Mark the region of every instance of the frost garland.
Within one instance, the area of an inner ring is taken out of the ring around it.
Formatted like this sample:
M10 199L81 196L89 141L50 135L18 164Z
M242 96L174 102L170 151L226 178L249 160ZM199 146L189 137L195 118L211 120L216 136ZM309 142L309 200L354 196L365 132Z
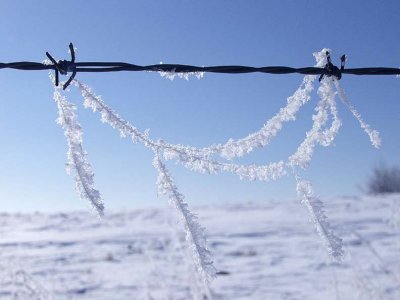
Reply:
M94 94L88 86L83 84L77 80L73 80L74 84L79 88L84 99L84 106L91 109L95 112L100 113L102 122L108 124L119 131L121 137L125 137L130 136L134 143L141 142L147 147L152 149L155 147L159 149L167 160L175 159L179 163L191 170L203 173L217 174L222 171L234 173L242 179L257 180L266 181L279 178L286 175L285 165L283 161L266 165L241 165L230 163L224 163L211 159L211 152L206 150L186 146L167 143L161 140L157 141L152 140L149 136L148 131L141 132L127 121L122 118L113 110L105 104L101 97Z

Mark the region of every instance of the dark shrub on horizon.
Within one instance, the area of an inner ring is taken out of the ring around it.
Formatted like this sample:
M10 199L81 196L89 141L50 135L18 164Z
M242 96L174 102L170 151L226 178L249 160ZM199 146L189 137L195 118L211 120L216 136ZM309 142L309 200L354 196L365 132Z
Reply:
M383 194L396 193L400 193L400 168L396 166L388 167L384 164L380 164L374 168L370 177L367 183L367 190L368 194L374 194L372 195Z

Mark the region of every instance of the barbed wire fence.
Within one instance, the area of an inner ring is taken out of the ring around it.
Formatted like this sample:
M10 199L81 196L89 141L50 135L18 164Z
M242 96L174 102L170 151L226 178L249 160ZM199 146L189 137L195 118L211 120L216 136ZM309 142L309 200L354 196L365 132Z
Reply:
M276 66L256 67L236 65L214 66L199 66L180 64L158 64L142 66L124 62L76 62L74 46L70 42L69 49L71 60L57 60L47 51L46 55L52 64L26 61L4 63L0 63L0 69L11 69L27 71L55 70L55 83L57 87L59 83L59 74L64 75L72 73L69 78L63 85L63 89L67 88L78 73L130 72L138 72L142 71L155 72L190 73L206 73L233 74L257 73L276 74L292 74L294 73L306 75L320 75L320 81L325 76L334 76L340 80L343 74L356 75L400 75L400 68L390 67L345 68L346 55L342 55L340 68L334 65L331 60L329 51L326 53L328 61L325 67L306 67L298 68L282 66Z
M12 69L26 71L34 71L47 70L55 73L50 76L55 85L54 97L59 113L58 123L63 126L68 145L68 168L75 170L76 187L81 197L87 199L102 217L104 206L100 192L94 188L94 173L83 148L83 132L77 118L75 105L67 101L66 96L61 93L60 82L64 90L73 83L80 91L86 108L90 108L101 115L101 121L108 124L119 131L121 136L131 138L134 143L140 142L154 153L153 165L158 173L157 185L159 193L168 196L171 205L175 207L181 218L186 234L186 238L197 274L199 285L203 287L205 299L212 299L208 284L216 273L210 252L207 247L204 229L199 223L197 217L190 210L163 160L173 160L191 170L203 173L219 173L223 171L234 173L242 179L267 181L279 178L288 173L293 175L296 181L296 190L309 212L315 228L333 259L340 260L343 255L342 240L334 234L325 214L323 204L314 193L311 183L298 176L297 167L306 168L311 160L316 145L330 146L338 133L341 123L336 104L336 95L352 113L369 137L372 145L378 148L380 144L379 133L368 125L350 102L338 81L345 75L400 75L400 68L386 67L345 68L346 56L342 55L340 61L340 67L333 65L329 49L324 49L320 52L314 53L317 63L314 67L295 68L283 66L253 67L236 65L204 67L178 64L159 64L143 66L122 62L76 62L74 45L70 43L69 47L71 60L56 60L50 53L45 52L49 60L41 63L24 61L7 63L0 63L0 69ZM203 148L199 148L177 144L172 144L160 139L156 140L151 139L147 131L142 132L121 117L87 86L75 79L77 73L122 72L136 72L142 71L155 72L168 76L181 75L185 76L194 75L201 77L205 73L238 74L252 73L279 74L301 74L305 76L300 86L292 96L288 97L288 103L273 117L266 122L261 129L243 138L235 140L230 139L224 144L213 145ZM294 121L300 108L310 100L314 80L319 77L320 85L318 92L320 100L315 108L312 128L308 131L304 140L293 155L289 156L287 161L280 161L264 165L247 165L231 163L231 159L248 154L256 149L265 147L278 133L285 122ZM60 75L69 76L65 83L60 81ZM225 162L215 159L214 155L226 160ZM329 128L327 123L330 116L332 123Z

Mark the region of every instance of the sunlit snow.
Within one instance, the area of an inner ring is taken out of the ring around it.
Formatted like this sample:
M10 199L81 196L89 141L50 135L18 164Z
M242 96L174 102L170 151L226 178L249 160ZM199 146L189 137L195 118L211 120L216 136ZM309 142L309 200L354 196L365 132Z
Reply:
M400 241L397 212L400 202L400 196L377 197L325 199L332 226L343 239L343 245L346 255L341 263L333 262L328 258L325 250L313 233L313 228L309 224L307 211L299 208L296 202L266 201L262 204L237 204L196 207L201 223L207 227L207 237L218 273L216 278L211 284L212 299L258 299L400 299ZM102 299L164 299L183 300L198 299L193 269L184 244L185 234L181 226L177 226L178 218L170 208L121 211L111 213L101 220L87 212L74 212L19 214L0 213L1 233L0 244L1 262L0 299L55 299L97 300Z

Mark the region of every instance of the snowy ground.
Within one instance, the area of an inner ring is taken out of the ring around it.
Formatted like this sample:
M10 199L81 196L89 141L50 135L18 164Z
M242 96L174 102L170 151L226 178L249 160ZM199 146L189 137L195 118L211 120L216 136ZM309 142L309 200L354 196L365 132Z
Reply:
M326 252L308 220L307 211L298 203L267 202L261 205L249 204L199 207L194 209L199 215L201 224L207 228L209 244L215 259L215 265L221 274L210 284L215 299L400 299L400 232L394 225L394 202L400 204L400 196L378 198L353 198L325 199L327 213L336 231L344 240L346 256L341 264L329 262ZM184 250L182 233L176 231L175 217L170 210L149 209L110 213L103 222L86 212L47 214L0 214L0 299L55 299L97 300L142 299L192 299L193 287L193 272L190 259Z

